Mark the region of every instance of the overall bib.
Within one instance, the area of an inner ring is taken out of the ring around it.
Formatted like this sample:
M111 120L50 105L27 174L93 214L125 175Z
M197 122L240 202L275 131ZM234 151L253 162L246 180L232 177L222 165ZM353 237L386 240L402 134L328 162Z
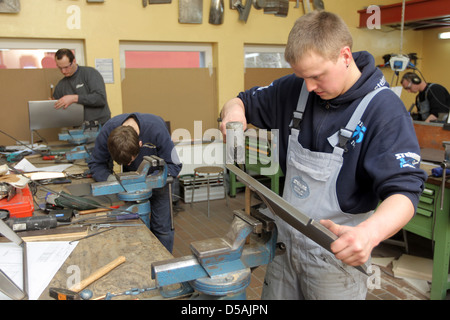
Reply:
M367 291L367 276L351 266L345 264L335 258L333 254L311 240L276 216L269 214L275 220L278 230L278 241L286 244L286 252L275 257L273 261L268 265L261 299L365 299ZM342 166L346 143L352 136L355 129L371 98L383 88L371 92L360 103L346 127L327 139L334 147L333 153L313 152L302 147L298 141L298 137L300 133L299 126L309 93L305 85L302 89L294 117L289 140L287 155L287 165L283 198L305 214L317 221L321 219L329 219L338 224L355 226L368 218L374 211L363 214L349 214L341 211L338 201L336 189L338 175Z

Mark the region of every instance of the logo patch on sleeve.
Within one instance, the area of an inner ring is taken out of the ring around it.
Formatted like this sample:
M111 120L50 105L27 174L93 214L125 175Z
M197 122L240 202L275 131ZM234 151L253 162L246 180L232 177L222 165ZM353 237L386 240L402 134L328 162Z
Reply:
M396 159L399 160L399 164L400 168L408 168L406 167L413 168L417 168L417 164L418 166L420 162L420 155L417 154L413 152L408 152L406 153L399 153L395 154Z

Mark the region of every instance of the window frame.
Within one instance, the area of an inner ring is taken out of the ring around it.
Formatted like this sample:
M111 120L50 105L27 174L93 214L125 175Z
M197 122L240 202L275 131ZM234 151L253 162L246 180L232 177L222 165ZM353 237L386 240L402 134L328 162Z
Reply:
M84 50L84 45L83 41L79 40L61 40L39 39L10 39L0 38L0 50L38 50L36 49L51 51L56 51L61 48L67 48L75 51L75 57L79 65L83 66L85 65Z

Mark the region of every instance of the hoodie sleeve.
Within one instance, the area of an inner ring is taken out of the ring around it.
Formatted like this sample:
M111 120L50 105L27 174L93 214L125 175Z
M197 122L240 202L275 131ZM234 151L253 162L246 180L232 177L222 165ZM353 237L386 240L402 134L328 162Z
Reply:
M382 201L393 194L402 194L409 198L416 208L423 190L425 181L427 178L425 171L420 168L420 149L415 132L412 121L400 99L398 99L392 91L384 90L388 92L380 93L378 98L374 101L378 106L371 107L381 109L381 112L371 113L371 119L364 120L368 123L371 123L370 127L367 127L368 135L364 153L363 163L364 169L373 180L373 190ZM385 116L378 116L383 113Z
M94 180L97 181L106 181L108 177L112 172L113 164L112 159L108 150L107 143L108 138L110 133L114 128L111 124L107 122L102 128L99 134L96 139L94 148L88 161L88 166Z

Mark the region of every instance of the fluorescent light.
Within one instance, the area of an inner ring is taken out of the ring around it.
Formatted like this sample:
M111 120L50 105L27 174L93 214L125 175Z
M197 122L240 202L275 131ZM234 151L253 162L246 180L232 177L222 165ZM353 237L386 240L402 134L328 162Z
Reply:
M439 33L438 38L441 39L450 39L450 32L441 32L443 33Z

